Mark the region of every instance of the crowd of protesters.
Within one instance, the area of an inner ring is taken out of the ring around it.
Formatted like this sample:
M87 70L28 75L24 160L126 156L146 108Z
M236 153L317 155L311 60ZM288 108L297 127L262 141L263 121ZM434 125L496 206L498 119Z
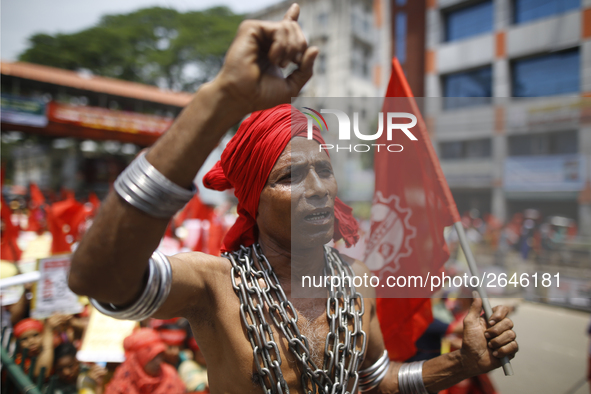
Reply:
M28 375L30 367L35 369L32 374L36 381L40 374L44 373L43 380L47 382L54 376L52 386L55 394L69 394L162 393L208 393L206 366L204 359L185 319L174 319L167 321L151 319L140 323L130 336L125 338L123 345L125 352L125 361L121 363L80 363L76 356L85 330L84 326L78 335L81 321L87 321L86 312L76 315L54 314L42 322L28 317L18 321L13 327L13 335L18 344L18 349L15 361ZM8 376L2 375L3 383Z
M138 324L134 332L123 341L125 361L121 363L81 363L76 356L83 341L92 309L86 299L83 312L72 315L56 313L41 321L31 318L32 284L26 284L19 300L8 305L2 303L2 327L10 328L13 335L14 362L28 375L31 368L34 381L43 380L47 388L51 384L55 394L164 393L208 392L205 360L185 319L160 320L149 319ZM29 190L30 199L19 198L7 203L2 196L2 236L1 255L4 265L11 265L10 275L20 273L21 257L33 233L40 236L47 232L51 233L51 242L46 257L70 253L89 226L100 205L100 201L92 192L84 202L78 201L72 192L64 191L60 197L45 195L32 183ZM197 196L170 223L161 247L169 253L184 251L200 251L218 254L223 236L233 219L226 206L215 209L202 203ZM8 379L5 371L2 375L2 384Z
M577 239L578 228L576 221L566 217L553 215L544 217L537 209L527 209L522 212L516 212L508 221L503 222L491 214L483 215L476 209L465 212L462 216L462 220L469 242L474 245L478 244L483 245L493 252L502 259L508 253L512 251L519 253L523 260L543 258L553 251L559 250L564 245ZM448 244L452 245L452 253L461 261L463 257L458 245L457 234L452 229L447 238Z

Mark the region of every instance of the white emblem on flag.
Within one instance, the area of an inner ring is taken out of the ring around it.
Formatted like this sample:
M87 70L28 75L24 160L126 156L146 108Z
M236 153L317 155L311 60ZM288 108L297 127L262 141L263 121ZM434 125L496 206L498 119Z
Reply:
M400 198L394 194L385 199L379 190L375 195L371 211L371 224L372 234L367 244L365 263L371 271L379 271L380 276L386 272L394 273L400 269L399 261L402 257L406 257L412 254L412 249L410 245L410 240L416 236L416 227L412 226L409 221L413 211L409 208L403 208L400 204Z

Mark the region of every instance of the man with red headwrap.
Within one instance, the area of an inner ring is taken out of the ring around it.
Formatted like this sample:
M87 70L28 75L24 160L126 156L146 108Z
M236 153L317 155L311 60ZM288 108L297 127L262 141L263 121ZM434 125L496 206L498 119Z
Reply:
M27 349L27 356L23 361L22 356L22 352L17 353L15 364L22 364L24 372L28 372L31 365L32 358L36 358L34 376L38 376L41 372L41 369L45 368L45 377L49 376L53 362L54 353L53 340L53 332L63 321L63 315L54 314L45 321L45 324L37 320L30 318L23 319L14 325L13 332L18 341L19 339L21 350Z
M164 354L166 347L159 335L153 330L149 328L142 328L133 333L124 340L124 347L126 360L116 369L113 378L106 387L105 394L180 394L186 391L183 383L174 368L164 362Z
M331 270L348 276L370 274L363 264L323 246L333 238L355 243L357 226L349 208L336 198L337 186L328 155L318 147L322 140L317 129L313 139L297 137L305 130L304 117L290 106L272 107L289 102L310 78L317 49L308 46L297 22L300 7L292 5L281 22L243 21L218 76L211 83L204 84L172 126L144 156L137 158L116 182L116 191L109 194L95 221L73 256L69 285L75 292L93 297L95 305L112 316L144 316L145 309L159 318L187 317L207 362L210 390L215 393L260 393L262 385L266 392L337 392L362 391L414 393L436 392L466 378L500 366L500 357L514 355L518 348L506 308L497 307L489 323L480 318L481 301L476 299L466 320L462 349L417 365L389 363L375 311L372 289L341 287L338 294L322 288L324 298L295 298L293 276ZM250 113L216 165L204 180L206 186L219 190L233 188L239 201L239 218L224 240L225 258L198 253L181 254L167 258L153 252L157 246L178 201L185 202L196 173L227 129ZM291 62L299 67L285 78L280 70Z

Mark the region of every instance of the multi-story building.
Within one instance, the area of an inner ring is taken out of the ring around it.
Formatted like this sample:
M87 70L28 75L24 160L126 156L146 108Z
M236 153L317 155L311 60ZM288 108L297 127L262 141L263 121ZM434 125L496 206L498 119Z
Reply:
M591 124L588 116L591 92L591 0L427 0L426 5L425 77L424 81L428 124L446 176L460 210L478 209L483 213L488 212L505 221L515 213L531 208L539 210L543 216L559 215L577 220L581 234L591 235Z

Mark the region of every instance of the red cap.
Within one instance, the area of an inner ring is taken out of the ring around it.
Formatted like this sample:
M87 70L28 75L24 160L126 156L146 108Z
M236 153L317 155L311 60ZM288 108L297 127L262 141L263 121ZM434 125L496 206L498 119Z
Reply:
M18 322L13 328L13 332L16 337L19 338L26 332L31 330L36 331L40 333L43 331L44 325L40 321L28 318Z

